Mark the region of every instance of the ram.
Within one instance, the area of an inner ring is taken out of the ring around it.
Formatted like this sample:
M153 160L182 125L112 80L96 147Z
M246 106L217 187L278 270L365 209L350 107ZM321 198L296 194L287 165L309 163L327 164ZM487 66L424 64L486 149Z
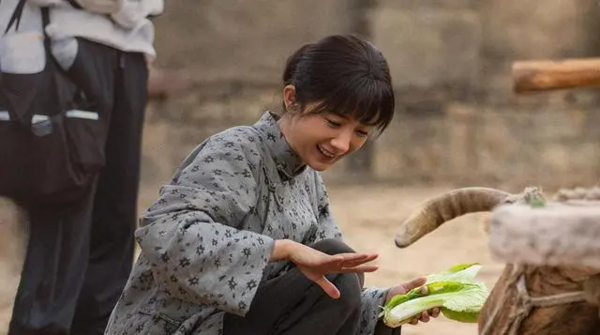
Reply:
M525 265L516 263L506 265L484 305L478 321L480 335L587 335L598 334L600 323L598 305L598 275L600 269L583 266L563 266ZM504 207L543 204L545 200L537 188L528 188L520 194L510 194L500 190L485 188L463 188L450 191L427 201L402 223L394 241L399 248L405 248L448 221L460 216L470 213L491 211L501 205Z

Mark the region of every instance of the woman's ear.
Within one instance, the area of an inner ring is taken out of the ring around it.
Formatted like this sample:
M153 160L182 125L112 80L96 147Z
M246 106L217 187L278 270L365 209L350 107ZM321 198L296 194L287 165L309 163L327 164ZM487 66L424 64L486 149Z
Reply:
M285 106L288 111L289 111L296 102L296 90L294 86L292 85L286 85L283 90L283 97Z

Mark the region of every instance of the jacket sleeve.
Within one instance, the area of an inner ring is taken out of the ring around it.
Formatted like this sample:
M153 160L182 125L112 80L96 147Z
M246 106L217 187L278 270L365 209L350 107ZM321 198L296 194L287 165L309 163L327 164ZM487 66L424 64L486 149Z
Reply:
M186 160L170 184L162 188L158 200L146 213L135 236L144 255L150 262L155 280L170 295L195 304L207 304L224 311L244 316L247 312L274 247L274 240L269 237L239 228L245 216L254 209L257 199L260 157L250 135L241 130L232 130L227 133L214 136L194 151Z
M385 298L389 292L389 288L382 289L382 288L368 287L363 289L362 295L360 323L357 335L373 335L378 322L379 322L379 315L382 311L382 307L385 302Z
M135 1L129 0L123 0L122 6L117 13L111 13L111 17L117 24L126 29L134 29L138 26L140 22L151 16L157 16L163 13L164 9L164 4L163 0L139 0Z

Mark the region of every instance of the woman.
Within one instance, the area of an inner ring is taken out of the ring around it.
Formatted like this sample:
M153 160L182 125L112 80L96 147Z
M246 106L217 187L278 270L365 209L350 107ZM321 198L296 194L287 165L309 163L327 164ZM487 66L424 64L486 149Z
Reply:
M283 77L283 115L266 112L254 126L235 127L210 137L190 154L177 172L171 183L162 188L158 201L148 209L136 234L142 251L124 292L112 314L106 334L315 334L391 334L392 330L378 322L379 309L392 295L423 285L423 278L389 289L363 288L363 273L375 271L378 267L367 264L378 255L355 253L342 242L338 226L330 214L326 190L318 171L326 170L343 157L359 149L369 137L384 130L393 119L394 97L387 63L381 53L370 43L356 36L330 36L316 43L303 46L288 61ZM425 311L420 320L427 321L430 315Z

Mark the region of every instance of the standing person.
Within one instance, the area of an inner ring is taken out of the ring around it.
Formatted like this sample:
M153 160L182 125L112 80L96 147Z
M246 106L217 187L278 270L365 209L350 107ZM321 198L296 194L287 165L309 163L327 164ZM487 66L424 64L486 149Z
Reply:
M45 334L76 335L103 334L110 314L129 276L133 260L142 129L145 109L148 73L147 62L155 57L153 25L148 17L163 12L163 0L1 0L0 5L0 66L2 73L0 84L0 110L5 111L0 130L1 153L6 154L9 145L19 149L9 158L2 156L3 162L8 164L1 177L2 191L13 196L27 212L31 227L27 254L14 306L9 335ZM9 186L17 179L27 192L19 193ZM17 128L18 121L27 127Z
M123 294L113 312L106 331L107 335L141 334L250 335L273 334L389 334L400 331L387 328L378 320L379 308L394 295L424 284L424 277L390 289L363 288L363 273L375 271L378 267L368 264L378 255L356 253L343 242L341 233L330 211L326 189L319 173L360 148L368 138L384 130L392 120L394 109L394 95L387 63L380 51L367 41L356 36L335 35L302 47L289 59L283 75L283 111L280 115L267 111L254 126L234 127L210 137L187 157L170 183L162 188L158 199L146 212L135 236L142 249ZM427 322L430 314L424 312L420 319Z

